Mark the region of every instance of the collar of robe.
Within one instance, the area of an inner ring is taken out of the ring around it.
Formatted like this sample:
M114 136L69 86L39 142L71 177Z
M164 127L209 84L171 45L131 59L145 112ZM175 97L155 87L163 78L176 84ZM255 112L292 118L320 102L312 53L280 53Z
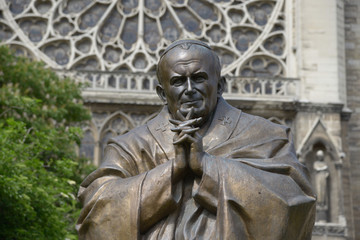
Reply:
M203 137L203 145L204 151L208 151L224 142L230 138L234 130L237 125L241 115L241 110L235 108L230 105L221 97L220 97L217 104L216 109L210 124L209 128L206 133ZM148 122L147 126L149 130L169 159L173 158L174 154L172 140L175 134L171 130L174 126L169 121L170 115L167 106L164 106L161 112L153 119Z

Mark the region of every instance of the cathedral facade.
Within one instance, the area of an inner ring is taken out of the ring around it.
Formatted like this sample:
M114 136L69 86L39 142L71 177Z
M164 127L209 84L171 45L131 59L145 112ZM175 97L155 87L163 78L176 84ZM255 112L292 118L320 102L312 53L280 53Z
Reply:
M227 79L224 98L234 106L246 112L264 117L272 121L291 127L299 160L307 166L310 172L313 185L318 197L316 222L313 231L313 239L350 240L360 239L360 42L360 2L355 0L183 0L0 0L0 41L14 49L17 54L43 61L62 76L67 76L86 84L83 94L86 104L92 112L92 121L84 127L85 135L78 153L91 159L98 166L101 162L104 147L109 138L126 132L146 122L157 114L162 104L154 90L158 83L155 72L158 59L164 49L173 41L184 38L197 39L208 43L219 56L222 66L222 73Z

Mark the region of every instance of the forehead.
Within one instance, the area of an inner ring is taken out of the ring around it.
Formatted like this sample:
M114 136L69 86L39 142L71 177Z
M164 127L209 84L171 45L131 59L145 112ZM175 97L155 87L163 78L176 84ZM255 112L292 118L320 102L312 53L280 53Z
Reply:
M180 65L186 65L192 63L196 63L202 67L206 69L207 67L214 68L209 66L214 66L214 59L211 50L201 46L196 45L192 45L189 49L184 49L177 47L168 52L163 58L160 64L161 71L169 69L173 69Z

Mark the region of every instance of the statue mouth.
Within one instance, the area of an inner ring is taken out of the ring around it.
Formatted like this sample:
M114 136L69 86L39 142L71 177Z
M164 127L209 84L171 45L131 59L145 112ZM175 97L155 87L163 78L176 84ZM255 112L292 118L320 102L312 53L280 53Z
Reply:
M192 106L197 105L203 100L201 99L197 99L195 100L191 100L183 101L181 104L185 106Z
M184 104L195 103L199 101L203 101L202 100L201 98L191 99L193 98L186 98L188 99L181 100L181 104Z
M202 99L199 99L195 100L185 101L182 103L192 103L200 101Z

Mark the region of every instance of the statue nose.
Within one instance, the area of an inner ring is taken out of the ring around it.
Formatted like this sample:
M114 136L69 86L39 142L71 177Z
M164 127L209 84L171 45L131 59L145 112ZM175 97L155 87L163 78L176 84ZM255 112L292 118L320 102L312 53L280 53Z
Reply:
M194 90L192 85L192 81L189 79L191 78L187 78L187 88L185 94L188 94L189 95L194 93Z

